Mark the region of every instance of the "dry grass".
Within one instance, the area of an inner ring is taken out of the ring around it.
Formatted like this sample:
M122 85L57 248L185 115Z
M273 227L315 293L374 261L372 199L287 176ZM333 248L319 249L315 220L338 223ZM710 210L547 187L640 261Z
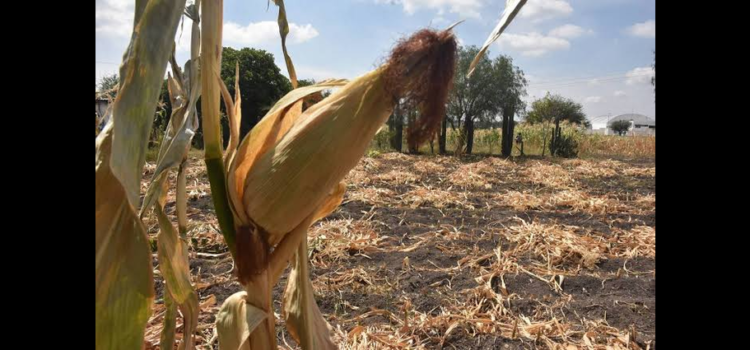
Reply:
M334 328L334 338L340 349L481 349L509 345L509 349L647 349L654 334L647 318L652 316L653 300L631 295L644 287L604 289L616 280L635 284L641 278L655 279L655 269L642 262L655 260L655 195L653 187L655 168L619 161L580 159L557 161L536 160L512 161L495 158L416 157L402 154L386 154L364 159L347 177L348 187L343 206L329 218L311 228L308 238L312 285L322 312ZM208 349L213 333L214 316L224 299L241 288L232 274L234 267L224 245L211 206L209 185L202 162L193 158L188 177L188 206L192 278L201 299L201 313L197 341L199 349ZM148 349L157 349L164 308L159 291L163 286L157 273L157 303L147 331ZM595 287L586 296L568 286L593 278ZM298 349L287 333L279 334L279 348ZM635 328L619 320L635 307ZM178 317L177 340L182 338L182 321ZM170 191L167 208L170 214L174 197ZM156 226L147 219L152 237L156 234Z
M426 187L419 187L406 193L402 198L402 202L406 204L411 208L417 208L429 205L436 208L457 208L471 210L476 208L468 202L468 197L464 194Z
M430 161L418 161L413 163L412 167L415 172L424 173L441 173L445 172L445 167L439 163Z
M381 251L383 250L378 246L387 239L380 237L374 227L377 224L373 221L357 220L348 219L346 220L334 220L325 222L311 230L308 237L309 245L311 252L310 257L313 265L319 267L329 267L336 264L340 260L353 256L359 255L366 256L370 253Z
M607 248L602 239L592 235L586 235L574 232L576 228L559 225L550 225L535 223L531 223L518 219L522 224L509 227L504 236L511 242L516 244L512 251L512 255L529 254L545 265L548 271L561 270L572 267L579 271L581 267L589 269L594 268L598 262L604 258L604 254Z
M538 161L532 161L524 170L521 174L524 180L536 185L544 186L556 189L563 189L568 188L574 184L574 180L568 171L559 165Z
M420 182L421 176L411 172L407 172L400 170L391 170L391 171L381 174L374 176L375 180L387 183L402 185L412 184Z

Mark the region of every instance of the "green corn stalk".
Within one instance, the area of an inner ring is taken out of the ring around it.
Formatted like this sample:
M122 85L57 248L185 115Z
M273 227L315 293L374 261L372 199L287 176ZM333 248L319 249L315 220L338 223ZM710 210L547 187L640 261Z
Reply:
M221 232L233 256L236 254L234 220L229 204L226 183L226 171L223 158L220 117L220 104L221 84L217 81L216 77L220 76L220 71L222 50L223 0L202 0L203 8L201 22L201 65L202 103L203 132L205 152L205 159L215 209Z

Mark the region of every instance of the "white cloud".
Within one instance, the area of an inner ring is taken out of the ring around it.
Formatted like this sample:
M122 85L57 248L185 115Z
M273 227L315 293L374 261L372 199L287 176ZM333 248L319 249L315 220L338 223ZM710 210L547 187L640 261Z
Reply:
M447 10L452 13L455 13L465 17L480 18L480 11L483 6L483 1L479 0L375 0L375 3L380 4L397 4L402 5L404 12L410 15L421 9L425 9L436 10L440 16Z
M553 29L547 34L550 36L570 39L579 37L586 34L593 34L593 31L589 29L588 30L576 25L566 24Z
M598 96L589 96L584 99L584 102L589 103L598 103L602 101L602 97Z
M650 84L651 78L654 74L653 67L648 66L644 67L639 67L635 68L627 73L626 74L627 78L626 83L627 85L631 85L647 83Z
M589 86L596 86L600 85L600 83L599 79L594 78L589 80L588 83Z
M133 26L134 2L127 0L97 0L95 12L96 20L96 34L107 37L130 37Z
M625 97L628 95L624 92L626 91L618 90L616 91L614 91L613 96L618 97Z
M640 37L651 38L655 38L655 20L648 20L641 23L637 23L627 28L626 30L630 35Z
M505 48L521 52L522 55L534 57L541 56L551 51L561 50L570 48L570 44L567 40L560 38L547 36L534 32L533 33L523 34L505 34L499 38L498 43L501 48Z
M529 19L533 22L539 22L558 17L570 15L573 11L573 9L567 1L561 0L531 0L519 11L519 17Z
M250 45L268 44L279 41L279 30L276 21L262 21L249 24L245 26L232 22L228 22L224 23L224 29L223 38L225 42L229 44ZM311 40L319 35L318 31L310 24L300 25L293 23L289 23L290 31L286 41L291 44L296 44L305 42Z

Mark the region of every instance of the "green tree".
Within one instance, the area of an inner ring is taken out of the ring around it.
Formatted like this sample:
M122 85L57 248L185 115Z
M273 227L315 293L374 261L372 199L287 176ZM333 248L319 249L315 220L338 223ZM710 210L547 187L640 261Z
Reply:
M104 93L109 94L113 99L116 95L116 88L119 84L119 76L115 73L110 75L104 76L99 80L97 87L99 93Z
M242 101L242 110L240 135L241 139L256 125L269 109L282 97L292 89L290 81L281 74L281 70L275 63L273 55L263 50L248 48L237 50L226 46L223 50L221 75L231 95L234 96L235 76L235 67L239 61L240 80L239 84ZM224 136L225 144L228 139L228 129Z
M442 124L439 139L439 147L440 153L445 153L445 139L447 135L447 126L449 122L454 130L458 126L461 131L459 139L459 152L465 151L468 155L472 153L474 142L474 129L479 124L491 127L495 123L495 119L499 114L502 119L502 154L509 156L512 149L513 132L515 124L513 119L515 115L524 110L526 106L522 99L526 94L527 82L521 69L514 65L510 57L502 55L491 61L485 54L476 66L476 73L469 78L465 77L469 66L479 50L476 46L459 47L458 57L453 89L448 104L447 115Z
M625 135L629 130L631 125L630 121L624 120L618 120L613 122L612 122L609 127L620 136Z
M274 56L266 51L249 48L238 50L225 46L223 53L221 76L229 91L231 96L234 96L235 88L235 71L237 62L239 62L240 78L240 87L242 102L242 111L240 137L243 138L278 100L291 90L291 83L286 77L282 75L279 67L275 65ZM161 89L160 100L163 104L164 113L155 120L154 125L163 128L167 125L172 108L169 98L166 78ZM203 148L201 106L200 98L196 105L199 122L199 126L193 139L193 146L197 148ZM225 107L222 102L221 109L223 114L222 127L224 146L228 144L229 134L228 121L226 117ZM304 84L315 84L314 80L299 81Z
M551 154L555 157L559 138L560 139L562 134L560 124L563 121L568 121L569 123L582 125L588 127L590 124L585 115L582 105L570 99L557 95L551 95L548 93L545 97L534 101L527 116L526 121L532 124L540 123L544 125L543 156L547 140L547 128L550 124L554 124L550 145Z
M526 91L527 81L522 70L518 67L513 65L512 59L504 54L495 59L493 66L493 77L499 80L495 82L497 86L497 92L500 96L500 107L502 115L502 137L501 153L505 158L511 155L513 144L515 123L514 116L525 109L526 105L522 98L527 94Z
M403 109L400 104L401 103L397 104L387 122L390 134L389 141L391 148L395 149L396 151L400 152L402 151L403 137L403 126L404 126L402 113Z
M468 47L460 47L458 52L456 72L454 76L454 85L447 105L447 120L455 131L457 127L461 131L456 152L471 154L473 146L475 123L478 119L492 117L500 111L501 96L498 92L498 83L500 79L495 76L492 61L484 54L476 67L476 72L470 78L466 77L469 66L479 50L475 45ZM440 131L443 138L446 134L447 123L443 123L444 128ZM445 144L441 140L440 144Z

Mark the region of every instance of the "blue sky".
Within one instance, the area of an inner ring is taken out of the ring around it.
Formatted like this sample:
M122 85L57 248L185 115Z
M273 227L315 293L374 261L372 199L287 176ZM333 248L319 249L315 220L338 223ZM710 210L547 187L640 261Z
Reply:
M547 91L569 97L583 104L585 111L596 127L607 121L605 114L639 113L655 118L654 96L650 81L655 39L655 0L530 0L497 42L490 47L490 57L506 53L526 73L529 83L527 100L542 97ZM368 71L381 62L397 39L424 27L443 28L459 20L466 19L455 30L461 44L480 46L494 27L506 2L501 0L285 0L291 28L288 46L300 78L353 78ZM266 0L225 0L224 23L224 46L260 48L273 53L279 66L286 75L276 24L277 8L272 4L266 12ZM133 0L96 0L96 78L116 72L132 31ZM189 41L190 21L186 19L178 45L178 62L184 63L189 56Z

